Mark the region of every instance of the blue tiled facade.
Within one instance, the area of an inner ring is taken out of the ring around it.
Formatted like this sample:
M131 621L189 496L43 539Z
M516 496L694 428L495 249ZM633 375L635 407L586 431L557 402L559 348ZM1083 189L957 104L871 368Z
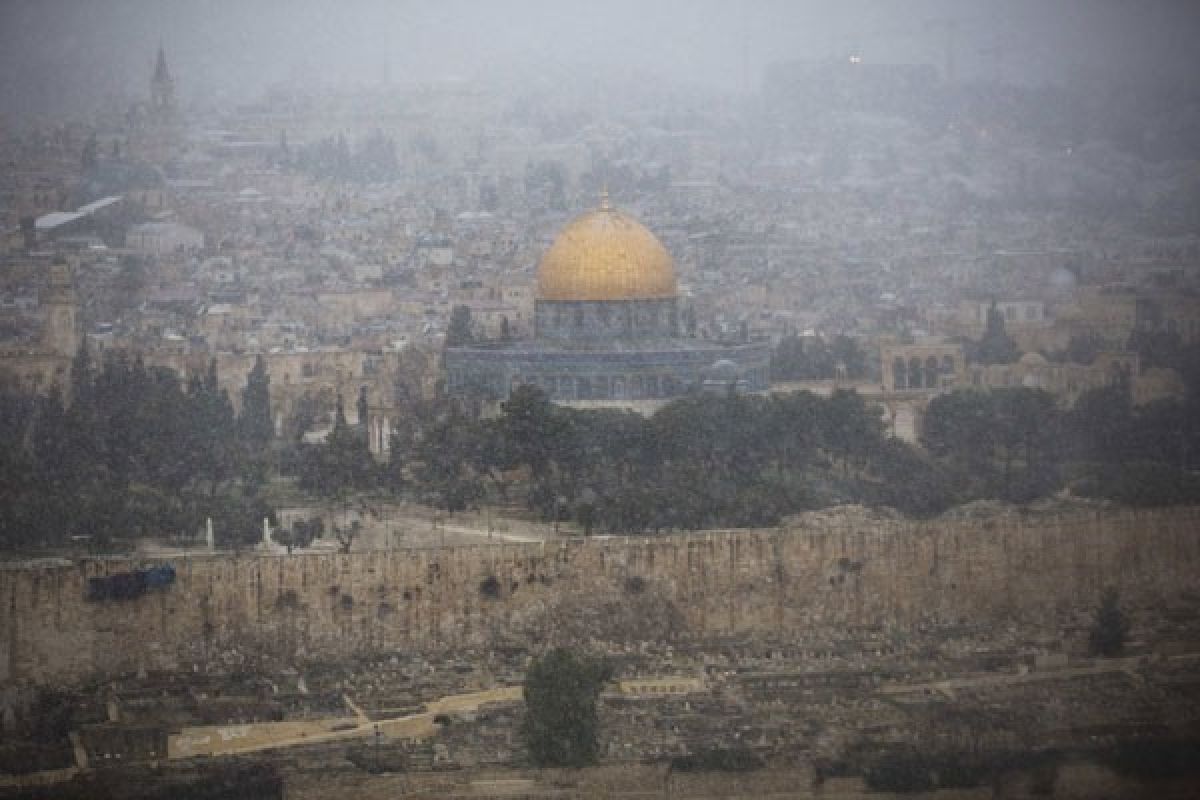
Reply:
M769 384L769 346L767 341L728 345L683 338L612 338L606 341L542 340L491 347L486 346L447 348L445 361L450 392L457 394L477 392L499 400L506 399L513 389L522 384L538 385L556 402L596 400L609 401L672 398L702 387L716 362L731 362L737 367L736 386L747 391L765 391Z

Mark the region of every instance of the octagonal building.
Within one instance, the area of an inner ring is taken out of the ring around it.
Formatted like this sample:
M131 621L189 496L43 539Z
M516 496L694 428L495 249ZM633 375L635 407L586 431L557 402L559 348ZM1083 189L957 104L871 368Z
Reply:
M479 392L502 401L521 383L540 386L554 402L603 405L668 399L707 386L734 384L741 391L765 390L768 385L769 345L764 341L726 344L682 336L674 260L654 234L631 216L611 206L604 195L598 208L580 215L565 226L538 264L533 340L446 348L445 361L451 393Z

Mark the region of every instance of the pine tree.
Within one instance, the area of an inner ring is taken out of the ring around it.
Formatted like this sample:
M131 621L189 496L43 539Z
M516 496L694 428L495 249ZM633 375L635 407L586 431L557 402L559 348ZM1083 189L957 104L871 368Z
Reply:
M194 374L189 381L188 397L192 415L192 423L189 438L195 463L194 473L210 481L210 494L215 495L220 484L232 475L233 468L234 418L231 404L227 394L219 388L216 358L211 361L203 379Z
M273 438L274 429L271 417L269 379L264 359L259 354L252 369L248 375L246 386L242 394L242 408L238 423L239 434L245 443L261 447L266 446Z
M335 433L343 431L347 428L348 423L345 415L343 397L339 392L336 399L336 405L334 426L333 430Z
M366 386L361 386L356 404L357 418L357 424L365 433L367 426L369 410L369 406Z
M1016 361L1020 354L1020 349L1007 333L1003 314L999 310L995 301L993 300L987 314L986 328L983 335L975 348L975 361L981 364L1007 364Z
M445 337L445 346L450 347L462 346L471 344L473 340L472 324L470 308L464 305L457 305L452 310Z

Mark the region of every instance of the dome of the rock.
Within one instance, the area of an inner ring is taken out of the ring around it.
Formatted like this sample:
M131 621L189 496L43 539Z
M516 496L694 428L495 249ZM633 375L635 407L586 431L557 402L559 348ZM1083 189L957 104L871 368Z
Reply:
M612 207L604 200L600 208L583 214L568 223L542 258L538 268L537 295L540 300L555 302L592 302L663 299L675 298L677 291L673 260L656 236L631 216Z

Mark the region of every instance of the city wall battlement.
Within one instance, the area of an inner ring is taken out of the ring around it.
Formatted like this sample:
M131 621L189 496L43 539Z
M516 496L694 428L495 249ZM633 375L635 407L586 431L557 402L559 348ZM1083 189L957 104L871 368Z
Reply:
M1018 621L1047 626L1066 612L1093 608L1104 588L1115 587L1130 605L1169 606L1200 590L1200 508L1060 515L1009 515L982 519L919 521L833 521L821 515L787 528L610 538L331 554L193 556L167 560L175 569L175 581L129 599L88 599L88 580L166 563L162 560L106 559L16 564L0 568L0 684L74 681L134 669L176 669L206 662L228 651L334 656L381 648L448 649L483 646L499 637L518 635L552 640L563 610L638 601L673 607L682 635L760 634L786 639L806 632L871 626L904 627L917 623Z

